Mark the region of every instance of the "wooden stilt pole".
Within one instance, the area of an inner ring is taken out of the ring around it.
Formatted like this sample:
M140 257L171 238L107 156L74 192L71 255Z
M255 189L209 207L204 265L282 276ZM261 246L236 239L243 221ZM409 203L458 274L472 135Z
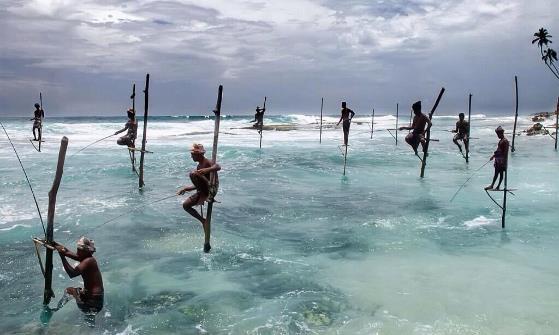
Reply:
M147 125L148 117L149 95L149 80L150 76L149 73L146 76L144 95L145 95L144 110L143 134L141 153L140 161L139 182L139 188L141 188L145 185L143 180L144 174L143 165L144 167L144 155L146 150L145 145L146 147L146 141Z
M508 190L507 181L508 167L507 165L507 169L504 172L504 188L503 195L502 214L502 229L506 228L505 227L506 210L507 202L507 196ZM508 161L508 157L507 160ZM508 166L508 162L507 163Z
M133 85L132 94L130 98L131 98L132 102L132 108L135 114L136 111L135 108L135 86L136 88L135 82Z
M263 124L263 114L262 116L262 122L260 123L260 127L259 131L260 133L260 142L259 146L261 149L262 140ZM265 113L266 105L266 103L267 97L265 96L263 107L264 111L262 112Z
M56 204L56 198L63 172L64 165L67 147L68 145L68 138L64 136L61 141L55 177L51 189L48 194L49 199L46 236L46 242L48 245L52 245L54 240L53 234L54 230L54 219ZM48 305L54 296L52 288L53 253L52 248L46 248L45 271L45 283L43 304Z
M557 152L558 143L559 131L558 133L559 121L559 96L558 98L556 110L556 114L555 131L555 149Z
M396 147L398 143L398 125L399 109L399 104L397 102L396 118L395 137Z
M469 149L471 142L471 136L470 138L471 132L471 110L472 94L469 94L468 107L468 128L467 133L468 143L467 148L465 144L466 156L465 154L466 163L469 163Z
M420 177L423 178L427 160L429 143L430 143L430 126L427 130L426 137L426 141L423 152L423 156ZM429 119L432 120L432 117L441 99L443 94L444 94L445 89L444 86L441 90L431 111L429 114Z
M348 145L345 145L344 161L344 167L343 174L345 177L346 171L346 167L347 157Z
M135 163L135 151L131 150L129 150L129 153L132 166L132 170L136 172ZM136 113L135 106L135 82L133 85L132 93L130 97L132 101L132 108L134 112L135 113ZM134 142L134 145L135 147L135 143ZM135 140L133 141L135 142Z
M41 113L40 117L41 121L39 131L39 132L38 151L41 152L42 133L42 128L43 116L42 118L43 111L43 107L42 92L40 92L40 103Z
M413 111L414 110L410 109L410 115L409 124L410 128L412 125ZM408 134L412 131L410 130L412 129L408 130Z
M222 100L223 91L223 87L221 84L218 89L218 95L217 100L216 107L214 111L215 118L214 129L214 135L212 153L212 162L215 164L217 161L217 157L218 141L220 122L220 116ZM214 187L214 191L209 194L208 203L206 215L207 230L205 233L209 235L211 231L211 224L212 214L213 208L214 198L217 192L216 177L217 172L210 174L210 190Z
M323 106L324 98L322 98L321 101L320 119L320 132L319 143L321 143L322 132L323 116Z
M513 130L513 135L511 148L511 152L515 152L515 144L516 130L518 114L518 85L517 76L515 76L515 118Z
M373 107L372 114L371 129L371 136L370 138L372 139L374 131L374 120L375 114L375 110Z

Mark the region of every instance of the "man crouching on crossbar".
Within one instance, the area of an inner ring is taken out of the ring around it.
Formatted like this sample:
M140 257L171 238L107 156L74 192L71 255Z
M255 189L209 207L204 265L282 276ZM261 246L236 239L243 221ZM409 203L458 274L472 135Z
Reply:
M204 252L208 253L211 249L210 242L210 227L202 213L198 213L193 207L199 205L203 205L210 195L214 196L217 189L218 182L217 171L221 170L220 165L211 161L204 156L205 152L204 145L195 143L190 150L192 160L198 163L196 170L193 170L189 175L192 185L185 186L178 190L177 195L182 195L187 192L196 190L196 193L187 198L183 203L183 209L202 223L205 237L204 246ZM210 185L211 173L215 173L214 185Z
M82 236L77 243L77 252L73 253L64 246L58 243L55 244L56 249L59 253L64 268L71 279L81 274L84 284L84 288L78 288L70 287L66 288L65 293L59 302L57 309L61 308L72 296L75 299L78 307L82 312L86 313L86 319L89 315L88 321L94 320L95 315L100 312L103 307L104 299L104 290L102 277L96 259L92 256L96 250L94 245L94 241ZM80 262L75 267L70 265L66 257Z

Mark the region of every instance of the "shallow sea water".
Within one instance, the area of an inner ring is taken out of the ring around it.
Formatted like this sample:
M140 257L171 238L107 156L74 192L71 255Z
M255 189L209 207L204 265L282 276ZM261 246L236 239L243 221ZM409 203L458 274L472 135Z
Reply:
M507 229L501 230L501 212L488 198L482 188L490 182L493 170L491 163L475 174L453 201L449 201L459 186L489 159L498 142L493 130L498 124L511 131L513 118L476 115L472 118L471 161L467 165L450 139L455 117L435 117L434 122L430 152L425 179L419 178L419 161L403 140L408 131L399 132L398 146L385 128L395 128L393 116L376 117L374 136L370 139L369 117L357 117L351 129L346 176L342 176L343 160L340 149L342 131L331 126L338 119L327 116L320 144L316 117L291 115L266 117L265 124L295 125L296 131L264 131L262 149L258 148L259 137L254 130L245 129L250 118L232 117L222 119L218 160L221 165L219 202L214 206L211 254L202 253L203 229L180 207L184 196L157 202L187 183L187 172L195 167L187 150L192 142L203 142L211 156L213 119L157 116L148 122L147 148L155 153L146 155L144 191L139 193L126 151L111 138L72 156L82 147L121 128L125 118L57 118L45 120L43 153L36 152L28 141L32 124L22 119L2 120L14 142L34 187L46 223L48 194L53 179L60 139L65 134L69 139L68 155L56 207L55 240L72 247L82 233L95 240L105 286L105 306L90 329L73 301L54 314L48 326L41 323L43 280L30 237L43 235L29 188L5 135L0 136L0 295L0 332L4 334L451 334L556 334L559 327L559 228L557 210L559 182L555 176L559 160L550 136L516 137L516 152L510 156L508 183L516 195L508 197ZM69 279L55 255L53 306L66 286L81 286L80 279ZM520 116L519 130L532 124L527 116ZM110 223L103 222L125 213Z

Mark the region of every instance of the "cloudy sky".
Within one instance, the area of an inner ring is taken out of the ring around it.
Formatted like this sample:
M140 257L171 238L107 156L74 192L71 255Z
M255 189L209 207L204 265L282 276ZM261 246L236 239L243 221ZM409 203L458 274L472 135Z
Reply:
M370 114L372 107L380 114L393 113L397 101L407 111L413 101L420 99L429 107L443 85L447 90L440 106L441 114L452 114L467 108L467 94L473 93L474 112L512 114L514 109L514 74L519 76L521 113L553 110L559 91L559 81L550 74L538 55L539 51L531 42L533 33L543 26L555 37L559 49L559 21L555 16L559 10L552 0L215 0L208 1L170 0L163 1L143 0L120 1L113 0L1 0L0 5L0 115L30 115L39 93L43 91L46 115L121 115L129 103L131 84L135 81L142 89L146 73L150 73L150 112L158 115L205 114L213 107L218 84L224 84L224 114L250 114L267 94L269 113L319 113L321 96L325 98L325 113L338 113L340 101L345 100L357 113Z

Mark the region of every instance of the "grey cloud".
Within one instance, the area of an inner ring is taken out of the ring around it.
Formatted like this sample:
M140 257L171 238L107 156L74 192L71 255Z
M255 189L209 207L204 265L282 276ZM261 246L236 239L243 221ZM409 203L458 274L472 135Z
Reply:
M277 112L310 112L322 95L328 100L348 99L357 110L367 111L374 105L388 111L398 102L431 97L443 85L448 86L443 108L458 108L469 90L473 90L481 108L489 110L507 110L510 100L509 79L517 73L522 79L526 108L545 109L552 105L556 93L536 50L529 44L531 35L539 26L546 26L552 34L559 30L547 8L552 6L551 0L535 1L529 6L520 1L475 0L343 1L313 1L285 2L292 6L304 6L305 10L291 17L270 11L271 1L233 1L243 12L187 1L130 1L123 3L116 1L82 2L40 10L28 6L29 2L10 1L0 4L0 35L3 47L0 53L0 114L12 114L28 105L24 91L38 89L42 86L53 87L54 97L60 101L57 111L71 114L77 107L98 114L112 114L110 106L125 103L129 84L134 80L140 82L147 71L152 74L155 99L159 105L153 112L164 114L182 112L197 113L212 104L216 84L225 83L228 107L234 112L250 111L263 95L268 95ZM97 101L102 101L103 108L96 108Z

